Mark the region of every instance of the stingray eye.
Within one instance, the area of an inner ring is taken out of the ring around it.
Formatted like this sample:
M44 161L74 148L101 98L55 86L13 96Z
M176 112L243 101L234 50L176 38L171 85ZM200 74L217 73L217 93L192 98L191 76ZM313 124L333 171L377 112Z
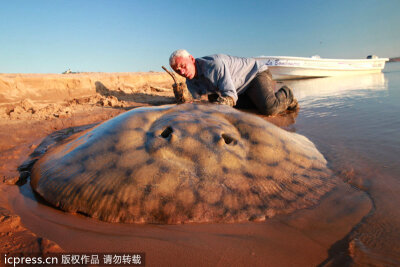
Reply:
M168 127L164 129L164 130L160 135L161 137L166 138L166 139L170 137L173 131L172 127L168 126Z
M235 138L227 134L222 133L224 134L221 135L224 140L226 144L231 145L236 145L238 142Z

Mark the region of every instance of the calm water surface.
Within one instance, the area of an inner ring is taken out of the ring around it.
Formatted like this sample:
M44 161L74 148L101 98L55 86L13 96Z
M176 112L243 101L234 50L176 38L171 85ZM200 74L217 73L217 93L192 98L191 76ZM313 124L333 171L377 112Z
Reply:
M371 198L374 204L374 209L351 234L349 238L350 246L349 250L354 261L360 265L369 264L381 266L400 266L400 213L398 207L400 203L400 73L400 63L388 63L383 73L336 78L311 79L287 82L293 89L295 94L298 98L301 108L295 123L290 126L293 130L310 138L324 155L335 172L347 175L348 182L366 192Z
M290 84L298 96L301 107L295 126L297 132L308 136L323 149L330 153L332 148L337 154L342 152L338 148L349 150L374 162L385 168L389 168L393 174L399 174L400 168L399 160L400 146L400 63L390 63L382 74L361 75L341 78L334 78L316 79L293 82Z

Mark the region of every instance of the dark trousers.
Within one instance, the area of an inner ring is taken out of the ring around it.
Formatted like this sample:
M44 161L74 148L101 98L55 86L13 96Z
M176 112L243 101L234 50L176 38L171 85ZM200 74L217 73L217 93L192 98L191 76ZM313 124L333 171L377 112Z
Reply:
M249 101L257 108L259 112L265 115L274 115L282 112L288 109L288 107L292 104L293 100L293 95L292 91L289 87L285 86L281 88L275 93L274 89L275 83L272 79L272 75L270 74L269 70L267 70L256 75L256 76L251 82L245 92L240 95L239 96L236 107L243 108L249 107Z

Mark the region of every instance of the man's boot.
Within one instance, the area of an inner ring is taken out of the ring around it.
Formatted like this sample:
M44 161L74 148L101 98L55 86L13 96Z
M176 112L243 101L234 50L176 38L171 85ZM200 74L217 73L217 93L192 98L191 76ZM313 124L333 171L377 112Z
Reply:
M298 107L298 102L296 98L294 96L292 91L289 87L285 85L277 92L282 91L286 96L286 97L285 101L284 101L286 105L286 109L289 110L296 110Z

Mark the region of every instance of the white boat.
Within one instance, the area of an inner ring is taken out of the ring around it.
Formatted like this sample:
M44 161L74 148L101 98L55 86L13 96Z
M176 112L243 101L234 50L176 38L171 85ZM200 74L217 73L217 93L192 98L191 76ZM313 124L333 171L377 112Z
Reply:
M259 60L265 60L274 79L277 80L283 80L307 78L325 77L334 76L349 75L365 73L372 73L381 72L385 65L385 62L389 60L388 58L379 58L375 56L368 56L367 59L325 59L318 56L309 57L297 57L275 56L261 56L255 58Z

